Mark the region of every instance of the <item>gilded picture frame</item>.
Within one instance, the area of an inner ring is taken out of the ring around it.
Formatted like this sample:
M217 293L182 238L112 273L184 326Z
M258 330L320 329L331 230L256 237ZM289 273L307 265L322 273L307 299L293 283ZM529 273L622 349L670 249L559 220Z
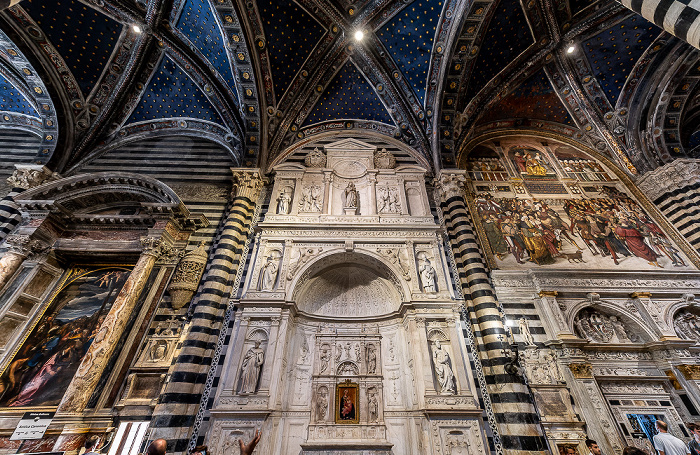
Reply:
M359 385L348 381L336 385L335 404L335 424L359 424Z

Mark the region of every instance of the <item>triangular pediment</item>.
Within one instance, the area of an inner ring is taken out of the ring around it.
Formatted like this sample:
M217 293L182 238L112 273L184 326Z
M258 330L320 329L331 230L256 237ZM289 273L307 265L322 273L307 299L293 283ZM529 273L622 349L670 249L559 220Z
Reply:
M377 147L353 138L347 138L324 146L325 152L334 151L346 151L369 152L375 152Z

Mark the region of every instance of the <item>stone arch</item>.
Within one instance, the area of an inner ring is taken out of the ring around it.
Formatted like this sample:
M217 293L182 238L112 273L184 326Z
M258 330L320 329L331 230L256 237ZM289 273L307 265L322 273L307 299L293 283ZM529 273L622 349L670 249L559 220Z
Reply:
M378 255L370 251L357 251L348 252L339 248L322 253L316 260L305 265L295 276L290 287L292 300L296 302L301 312L321 316L367 317L380 316L397 312L402 302L407 300L411 290L401 276L401 272ZM364 305L353 309L352 314L332 314L331 308L339 309L344 303L356 302ZM313 302L315 298L317 302L324 301L329 305L323 309Z

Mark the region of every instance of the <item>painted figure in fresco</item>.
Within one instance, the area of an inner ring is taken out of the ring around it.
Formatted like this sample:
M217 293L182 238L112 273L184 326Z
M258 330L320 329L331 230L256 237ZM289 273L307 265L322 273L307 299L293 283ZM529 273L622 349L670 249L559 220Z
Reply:
M475 197L475 204L487 238L496 257L504 261L510 252L518 264L529 262L539 265L546 265L567 261L571 263L585 263L582 249L603 260L609 260L611 265L618 265L627 258L634 257L646 260L651 266L662 267L658 259L666 257L676 267L682 267L687 265L680 253L656 223L652 221L639 205L626 195L610 187L602 187L600 191L607 197L588 199L562 199L559 213L546 202L533 199L508 198L496 199L489 193L479 194Z
M451 366L451 360L448 352L441 346L441 342L439 340L435 340L433 353L434 369L440 385L440 394L453 395L455 393L454 375Z
M77 275L73 279L69 279L50 305L45 315L25 341L0 378L0 406L54 406L59 403L66 389L111 307L127 277L129 272L122 269L103 269Z
M539 153L536 153L534 158L531 153L526 153L525 158L524 156L525 162L526 171L528 175L539 176L545 176L547 173L547 169L542 163L542 159Z
M514 160L518 169L520 173L528 173L527 171L526 164L526 160L522 155L521 153L516 151L514 155Z
M348 389L345 389L343 394L340 400L340 420L354 420L356 415L355 404L352 397L350 395Z
M261 369L264 362L264 352L262 348L260 348L260 341L256 340L254 347L249 349L244 357L241 369L241 375L239 393L244 394L254 394L256 391Z

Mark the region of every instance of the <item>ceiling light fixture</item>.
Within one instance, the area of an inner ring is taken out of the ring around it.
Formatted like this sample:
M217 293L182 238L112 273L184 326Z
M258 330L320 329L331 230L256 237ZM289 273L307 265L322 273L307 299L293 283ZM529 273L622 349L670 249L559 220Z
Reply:
M362 41L364 37L364 35L363 31L359 30L355 32L354 37L356 41Z
M132 30L136 33L141 33L142 31L141 27L138 25L134 24L133 26L132 24Z
M575 52L576 48L574 45L570 45L567 49L566 52L569 54L571 54Z

